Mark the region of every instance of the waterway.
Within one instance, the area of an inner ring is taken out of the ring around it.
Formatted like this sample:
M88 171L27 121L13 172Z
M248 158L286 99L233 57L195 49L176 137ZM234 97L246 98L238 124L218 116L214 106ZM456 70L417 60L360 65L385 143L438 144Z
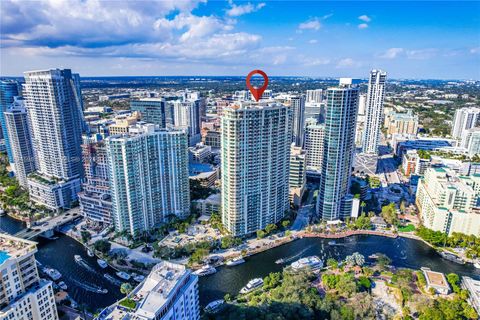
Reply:
M235 294L252 278L264 277L270 273L280 271L288 264L302 257L317 255L325 262L328 258L343 259L354 252L359 252L366 257L377 252L384 253L391 259L394 266L416 269L426 267L446 273L454 272L460 275L466 275L480 280L480 270L474 268L471 264L461 265L442 259L432 248L420 241L400 237L395 239L376 236L354 236L344 239L337 239L335 245L328 245L330 239L310 238L300 239L253 256L246 258L246 263L232 267L224 266L217 268L218 272L212 275L200 278L199 285L201 306L213 300L223 298L226 293ZM69 287L68 292L75 301L81 305L85 305L94 310L109 305L122 297L118 286L110 282L102 275L107 272L115 278L115 270L108 268L106 272L97 265L96 258L88 257L83 246L67 236L59 235L59 239L51 241L47 240L40 240L36 257L43 264L55 268L61 272L64 280ZM13 234L24 228L24 224L7 217L0 217L0 230ZM75 263L74 254L80 254L86 262L88 267ZM108 289L108 294L100 294L90 291L97 286ZM289 263L281 265L275 263L280 258L287 259Z

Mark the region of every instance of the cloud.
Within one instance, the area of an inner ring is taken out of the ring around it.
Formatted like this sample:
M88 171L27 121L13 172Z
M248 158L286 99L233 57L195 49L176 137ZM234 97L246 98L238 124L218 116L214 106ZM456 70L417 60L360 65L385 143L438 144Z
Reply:
M321 24L318 18L314 18L299 24L298 29L301 30L313 30L317 31L321 28Z
M305 57L301 56L299 59L301 64L304 66L309 67L317 66L322 65L326 65L330 64L331 60L326 58L317 58Z
M310 44L314 44L318 43L318 40L316 39L312 39L307 42Z
M472 48L468 51L472 54L476 54L480 53L480 47L474 47L476 48Z
M357 18L363 21L366 22L367 22L367 23L371 21L371 18L369 16L365 15L362 15Z
M437 49L433 48L428 48L426 49L408 50L406 51L406 55L408 59L425 60L432 58L437 55L438 51Z
M404 53L404 49L402 48L389 48L383 53L379 55L380 58L389 59L393 59L397 58L400 54Z
M354 60L355 59L349 58L343 58L345 59L340 59L337 63L336 68L355 68L361 66L361 63Z
M229 16L235 17L254 12L259 10L265 6L267 4L263 3L259 3L255 5L251 3L250 2L244 5L238 5L232 4L234 3L230 1L231 8L226 11L226 14Z
M358 26L359 29L364 29L368 28L368 24L364 23L360 24Z

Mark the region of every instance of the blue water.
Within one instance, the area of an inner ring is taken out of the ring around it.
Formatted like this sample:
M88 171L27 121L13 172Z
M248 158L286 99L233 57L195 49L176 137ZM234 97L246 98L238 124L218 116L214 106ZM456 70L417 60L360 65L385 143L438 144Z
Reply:
M0 265L4 263L9 257L10 259L10 255L8 255L8 253L4 251L0 251Z

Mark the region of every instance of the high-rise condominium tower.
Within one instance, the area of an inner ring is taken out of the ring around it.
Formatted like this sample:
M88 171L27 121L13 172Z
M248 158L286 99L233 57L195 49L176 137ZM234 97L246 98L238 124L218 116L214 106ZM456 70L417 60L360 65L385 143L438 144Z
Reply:
M317 211L319 218L329 221L337 220L345 217L349 215L351 211L351 197L348 197L349 182L351 171L354 148L355 129L358 104L358 88L352 84L352 79L341 79L339 87L334 87L327 90L327 99L326 115L324 133L323 156L319 194L317 200Z
M362 143L362 152L369 154L378 154L378 146L380 135L380 131L382 123L384 98L386 78L386 72L379 70L372 70L370 73L367 96L366 95L365 116L365 120Z
M237 104L225 108L221 119L222 189L222 220L227 229L235 236L250 234L264 228L268 224L278 222L288 209L289 175L289 162L291 138L291 109L283 104L238 102Z
M25 108L23 99L16 97L14 103L4 113L5 122L10 142L11 151L15 165L14 171L20 185L26 189L28 189L27 175L35 171L35 156L31 140L30 130L27 117L27 113Z
M292 110L292 119L293 117L292 128L293 132L292 141L297 147L303 147L304 140L305 112L305 100L303 96L299 95L300 96L290 96L288 101Z
M189 146L193 146L201 140L201 133L201 100L196 100L192 101L177 101L173 102L174 118L174 126L177 128L183 128L187 129L189 140Z
M14 97L19 95L18 88L18 82L11 80L0 80L0 127L1 127L9 161L12 165L14 162L14 158L11 150L9 138L5 121L4 112L6 112L9 107L14 101Z
M150 124L131 127L128 134L107 137L106 141L109 170L109 178L111 183L112 211L113 221L117 231L126 231L135 236L141 235L145 231L149 231L168 219L172 217L186 218L189 213L190 205L188 171L188 151L187 134L183 131L172 131L158 128L158 126Z
M164 98L144 98L146 99L134 100L130 101L130 107L131 111L136 111L140 112L142 120L146 122L155 124L162 128L166 128L166 114L167 104Z
M468 130L472 128L476 127L480 125L480 108L474 107L467 107L456 110L455 114L451 133L452 137L456 139L460 139L466 135Z
M325 126L322 124L311 124L306 127L305 141L306 159L306 165L309 170L317 171L321 171L323 159L323 151L325 135Z
M82 107L82 98L80 92L78 75L73 75L70 69L54 69L40 71L24 72L25 78L24 93L27 111L30 121L33 146L37 156L37 165L38 174L31 174L29 178L29 191L32 200L44 205L53 210L70 207L71 203L77 199L77 193L80 189L80 181L83 175L81 156L82 131L84 127Z

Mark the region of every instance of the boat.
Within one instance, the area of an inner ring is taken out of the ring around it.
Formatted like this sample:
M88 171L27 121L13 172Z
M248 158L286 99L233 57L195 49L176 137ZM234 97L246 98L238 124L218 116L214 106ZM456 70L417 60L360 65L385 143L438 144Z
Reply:
M106 294L108 293L108 289L102 288L100 288L96 290L97 293Z
M237 257L233 259L226 262L226 265L229 266L235 266L243 263L246 261L240 256L238 257Z
M446 252L442 251L438 253L443 257L441 258L443 258L450 261L460 264L465 264L465 261L459 257L451 253Z
M223 305L225 301L222 299L218 299L220 300L216 300L209 303L207 305L204 309L206 312L214 313L218 311Z
M216 273L217 270L215 268L208 265L206 266L205 266L200 269L195 271L194 274L198 275L199 276L204 276Z
M68 288L68 287L64 281L61 281L58 283L58 287L62 289L63 290L67 290Z
M4 210L0 209L0 217L7 215L6 214L6 212Z
M142 282L145 278L146 277L142 275L138 275L133 277L134 281L138 282Z
M317 256L311 256L303 258L302 258L294 262L290 265L294 270L300 270L300 269L308 267L313 270L318 270L322 268L323 266L323 261Z
M128 281L131 277L128 273L121 271L117 272L116 274L118 277Z
M368 256L368 258L373 259L377 259L380 257L376 254L372 254Z
M49 276L53 281L55 281L59 280L62 276L62 275L58 270L51 268L46 268L42 270Z
M89 249L87 249L87 255L90 257L94 257L94 255L93 251L92 251Z
M241 294L245 294L250 292L258 288L263 285L263 279L259 278L255 278L251 280L250 280L245 287L243 287L240 291Z
M336 243L336 241L334 240L330 241L329 240L328 245L335 245Z
M286 262L283 258L279 259L274 262L277 264L282 264Z
M480 269L480 261L478 260L476 260L473 264L475 268Z
M97 262L100 267L104 269L108 267L108 265L106 261L101 259L97 259Z
M74 255L74 258L76 262L79 262L83 260L81 256L79 255Z

